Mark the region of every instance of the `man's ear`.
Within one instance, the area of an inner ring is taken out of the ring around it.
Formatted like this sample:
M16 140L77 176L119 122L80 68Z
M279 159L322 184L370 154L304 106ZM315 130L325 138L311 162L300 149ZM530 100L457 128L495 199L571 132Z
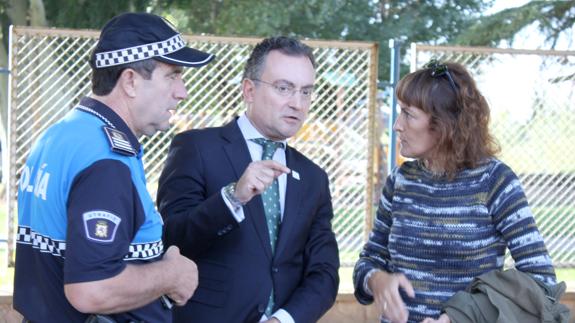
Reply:
M138 80L136 79L140 76L132 69L128 68L122 71L118 79L117 84L124 93L128 96L132 98L136 96L136 87Z
M255 89L255 84L252 80L245 78L247 79L243 79L242 84L242 92L243 98L246 103L250 103L254 101Z

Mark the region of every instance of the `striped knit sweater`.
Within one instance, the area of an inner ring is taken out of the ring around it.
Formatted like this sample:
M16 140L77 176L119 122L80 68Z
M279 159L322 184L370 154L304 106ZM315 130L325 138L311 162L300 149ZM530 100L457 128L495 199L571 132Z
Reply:
M435 177L417 161L406 162L388 176L379 204L373 229L354 269L355 296L361 304L370 304L374 299L364 288L365 275L372 269L379 269L394 273L402 273L409 279L415 290L416 297L411 299L402 292L403 299L409 311L409 322L419 322L426 317L438 318L442 304L458 291L465 289L474 277L495 269L502 269L506 247L510 250L517 269L531 274L536 278L553 285L556 279L550 258L536 225L518 178L508 166L496 159L490 159L476 168L462 171L451 181Z

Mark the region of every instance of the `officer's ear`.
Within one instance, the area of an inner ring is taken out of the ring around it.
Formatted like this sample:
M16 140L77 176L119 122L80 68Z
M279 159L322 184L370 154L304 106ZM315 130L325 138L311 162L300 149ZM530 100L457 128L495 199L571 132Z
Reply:
M132 98L136 97L136 87L138 80L139 74L131 68L125 68L121 73L119 77L117 82L117 86L128 96Z

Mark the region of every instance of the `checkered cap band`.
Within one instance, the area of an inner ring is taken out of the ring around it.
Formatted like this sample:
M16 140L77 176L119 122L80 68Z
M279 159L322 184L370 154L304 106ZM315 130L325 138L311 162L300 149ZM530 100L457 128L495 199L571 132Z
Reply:
M41 253L49 253L55 256L64 257L66 248L66 242L59 240L55 240L47 236L42 235L32 230L28 227L20 226L19 225L16 240L17 238L17 243L31 245L34 249L38 249Z
M135 62L155 57L170 54L183 48L187 45L179 33L164 41L147 44L124 49L99 53L95 53L95 64L97 68L102 68Z

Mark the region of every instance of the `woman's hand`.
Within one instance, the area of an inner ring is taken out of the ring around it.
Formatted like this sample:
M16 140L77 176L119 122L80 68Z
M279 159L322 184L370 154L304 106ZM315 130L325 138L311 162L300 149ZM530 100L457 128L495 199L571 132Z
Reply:
M451 323L450 319L447 314L443 313L438 319L428 318L427 318L420 322L422 323Z
M414 289L408 279L402 274L393 274L382 271L378 271L373 273L368 282L368 285L373 294L374 299L378 310L381 315L387 319L395 323L406 323L409 314L399 292L400 287L405 291L408 296L415 297Z

